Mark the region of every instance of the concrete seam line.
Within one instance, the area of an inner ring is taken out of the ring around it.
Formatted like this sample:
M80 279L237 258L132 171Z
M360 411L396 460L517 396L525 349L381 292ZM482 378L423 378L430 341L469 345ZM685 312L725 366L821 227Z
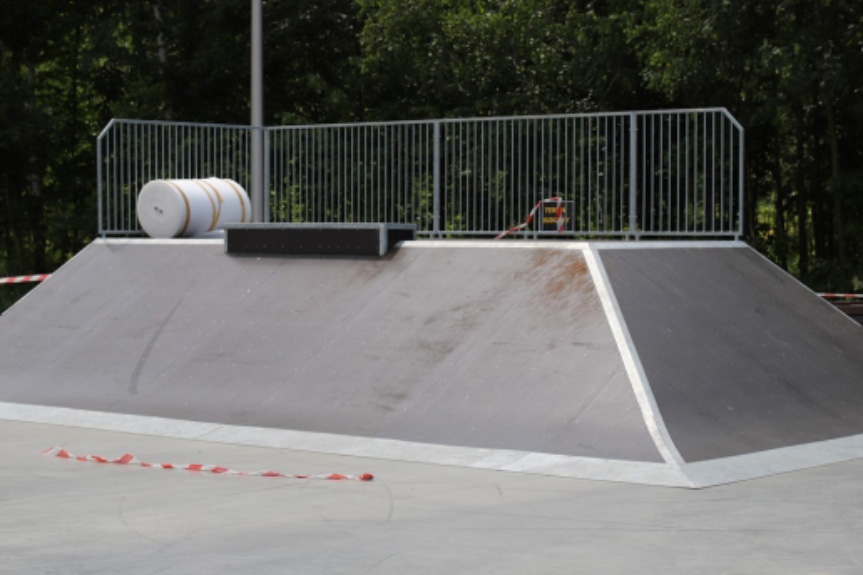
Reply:
M670 437L658 408L634 345L598 253L591 249L586 249L584 255L598 294L633 390L649 432L657 448L664 460L682 470L684 461Z

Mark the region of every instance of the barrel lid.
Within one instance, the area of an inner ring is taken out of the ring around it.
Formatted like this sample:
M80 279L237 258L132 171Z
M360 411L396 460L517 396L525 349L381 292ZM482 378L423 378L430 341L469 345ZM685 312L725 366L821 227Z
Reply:
M137 201L137 213L140 224L147 235L154 238L174 238L182 235L188 227L190 211L188 204L188 200L179 186L168 180L154 180L149 182L142 188Z

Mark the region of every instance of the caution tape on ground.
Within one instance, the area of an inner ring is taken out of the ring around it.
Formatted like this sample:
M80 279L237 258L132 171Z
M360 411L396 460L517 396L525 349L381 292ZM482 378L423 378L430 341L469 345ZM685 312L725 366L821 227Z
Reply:
M863 299L863 294L854 294L832 293L820 293L816 294L823 298L828 299Z
M38 274L36 275L31 275L8 277L4 277L0 278L0 284L13 284L17 283L40 282L47 280L51 274Z
M44 456L55 456L61 458L84 462L92 462L104 464L133 465L150 468L156 468L170 470L181 470L230 475L301 479L348 480L370 481L374 479L374 475L367 473L352 475L335 473L327 474L290 474L274 471L237 471L226 467L214 465L193 463L189 464L153 463L138 460L134 455L126 454L118 458L112 459L96 455L75 455L60 447L52 447L42 452Z
M558 233L562 233L565 220L563 212L563 198L558 196L554 197L548 198L539 201L529 213L527 218L523 223L504 232L495 237L496 240L501 239L511 234L519 231L527 227L533 220L537 211L544 202L557 202L556 216Z

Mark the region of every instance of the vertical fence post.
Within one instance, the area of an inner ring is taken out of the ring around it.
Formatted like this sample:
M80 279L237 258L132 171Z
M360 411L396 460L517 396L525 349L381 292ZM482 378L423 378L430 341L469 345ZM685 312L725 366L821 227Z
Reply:
M637 115L633 112L629 117L630 126L629 127L630 136L629 147L629 232L626 237L632 234L637 240L639 237L637 226L637 213L636 209L637 203L637 136L638 131L637 122Z
M271 146L270 141L271 129L264 127L263 130L264 141L263 152L263 183L262 187L263 201L262 210L263 208L263 222L270 223L271 188L270 184L271 164L272 160L271 155Z
M744 230L744 143L744 130L741 125L739 129L738 171L739 186L738 213L738 231L735 239L739 240L742 238Z
M432 237L442 237L440 229L440 181L441 177L440 168L441 164L440 141L441 124L439 120L434 122L433 155L433 231Z
M251 182L250 189L253 217L253 222L263 222L266 202L265 193L264 172L265 170L263 153L264 143L263 130L261 126L253 126L251 129L251 156L250 160L251 166L249 177Z

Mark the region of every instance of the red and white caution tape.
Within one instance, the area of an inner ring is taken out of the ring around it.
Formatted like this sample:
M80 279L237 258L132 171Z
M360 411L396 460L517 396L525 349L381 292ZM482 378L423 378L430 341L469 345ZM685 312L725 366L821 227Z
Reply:
M863 294L852 294L830 293L820 293L816 294L826 299L863 299Z
M17 283L38 282L44 281L48 279L51 274L40 274L36 275L30 275L10 277L6 277L0 278L0 284L13 284Z
M495 237L496 240L500 239L525 228L531 223L535 216L535 214L542 204L546 202L557 202L556 216L557 222L557 232L562 234L565 220L563 213L563 198L558 196L553 197L541 200L537 203L529 213L527 218L523 223L504 232Z
M152 463L141 461L131 454L127 454L115 459L106 458L96 455L75 455L59 447L52 447L42 452L42 455L48 456L53 455L60 458L69 459L84 462L93 462L105 464L134 465L150 468L158 468L172 470L182 470L231 475L269 477L303 479L348 480L370 481L374 479L373 475L368 473L357 475L348 475L336 473L328 474L289 474L273 471L238 471L225 467L215 465L194 463L190 464Z

